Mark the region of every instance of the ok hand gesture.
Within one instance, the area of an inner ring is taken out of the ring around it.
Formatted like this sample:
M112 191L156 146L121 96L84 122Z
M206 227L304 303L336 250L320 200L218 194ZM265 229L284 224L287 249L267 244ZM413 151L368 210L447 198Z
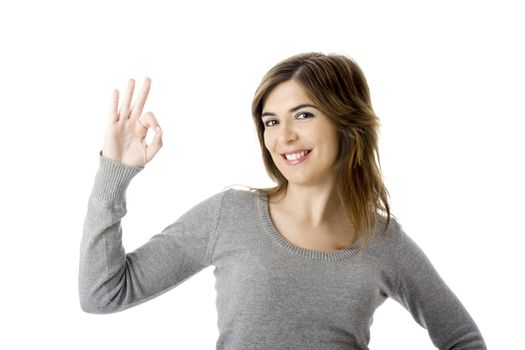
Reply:
M126 94L118 111L119 91L115 89L113 92L111 107L102 155L107 158L114 160L126 165L135 166L145 166L155 156L162 146L162 131L154 115L150 112L142 113L150 88L151 82L151 78L146 78L140 93L133 105L131 107L132 98L135 85L135 81L131 78L129 81ZM152 141L148 146L145 139L149 128L152 128L155 133Z

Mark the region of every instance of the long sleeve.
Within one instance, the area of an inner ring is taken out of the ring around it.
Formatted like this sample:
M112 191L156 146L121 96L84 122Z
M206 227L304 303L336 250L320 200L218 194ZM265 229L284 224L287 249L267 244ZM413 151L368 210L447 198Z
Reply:
M108 313L121 311L151 299L178 285L210 264L216 237L216 230L220 216L222 202L225 192L218 193L193 207L173 223L134 251L126 254L122 242L122 231L121 220L126 214L126 190L133 177L144 168L128 166L105 158L100 154L100 161L93 189L89 198L80 250L79 279L79 296L82 310L91 313Z
M417 323L427 330L434 345L441 350L475 350L486 349L486 345L476 324L460 301L442 279L420 247L405 233L401 230L401 240L398 258L398 271L397 290L393 298L409 311Z

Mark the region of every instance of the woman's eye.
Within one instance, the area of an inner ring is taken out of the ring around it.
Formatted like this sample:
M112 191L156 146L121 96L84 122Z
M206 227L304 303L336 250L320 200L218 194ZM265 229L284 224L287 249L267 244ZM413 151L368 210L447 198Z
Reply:
M305 119L310 117L313 116L312 113L306 112L302 112L298 114L295 116L299 119ZM305 117L303 118L298 118L302 116L303 116Z
M269 120L265 122L264 123L265 127L270 127L274 125L276 125L272 123L277 122L276 120Z
M295 116L296 119L306 119L314 116L313 115L313 114L309 112L301 112L296 115ZM264 122L263 123L265 127L270 127L274 126L279 123L279 121L274 119L271 119Z

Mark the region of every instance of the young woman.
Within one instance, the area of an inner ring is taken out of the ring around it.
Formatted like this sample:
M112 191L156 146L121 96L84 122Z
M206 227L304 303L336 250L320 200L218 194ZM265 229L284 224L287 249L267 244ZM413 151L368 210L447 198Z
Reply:
M130 182L162 147L162 131L153 113L142 113L151 82L148 78L132 108L134 83L131 79L119 110L119 93L114 91L107 133L94 186L90 197L81 247L79 281L81 308L88 313L107 313L121 311L151 299L178 285L207 266L215 265L219 334L217 349L368 349L373 313L389 296L401 303L419 324L427 329L434 345L440 349L486 349L477 326L461 303L440 277L421 249L413 242L390 212L387 191L382 181L378 160L378 119L372 108L367 82L358 65L346 56L308 53L294 56L279 63L266 74L255 94L252 109L267 173L277 183L274 188L241 190L229 188L212 196L195 206L138 249L126 254L122 246L120 222L126 213L125 192ZM145 137L149 128L156 132L151 144L146 144Z

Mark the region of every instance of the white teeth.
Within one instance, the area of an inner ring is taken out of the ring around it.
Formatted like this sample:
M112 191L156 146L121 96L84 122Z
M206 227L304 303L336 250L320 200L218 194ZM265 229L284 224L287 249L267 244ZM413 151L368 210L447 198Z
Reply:
M285 156L287 160L295 160L300 158L304 156L307 152L305 151L300 151L302 152L291 154L286 154Z

